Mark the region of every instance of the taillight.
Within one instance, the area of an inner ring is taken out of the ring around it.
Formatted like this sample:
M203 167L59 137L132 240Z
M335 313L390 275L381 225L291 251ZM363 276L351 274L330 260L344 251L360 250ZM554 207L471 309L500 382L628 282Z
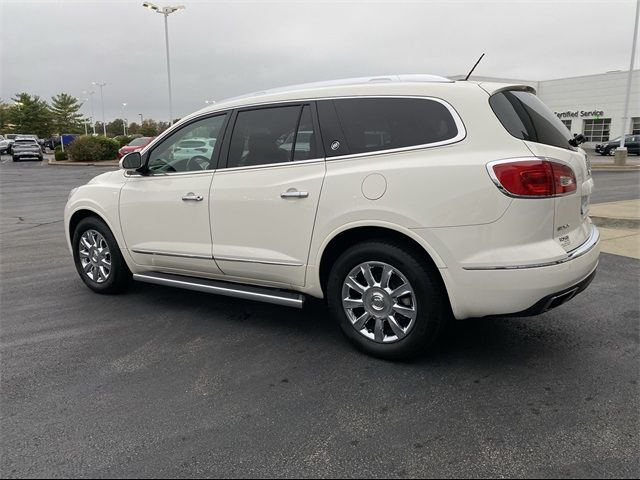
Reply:
M488 164L489 173L496 184L505 194L520 197L549 197L565 195L576 191L576 179L575 174L569 166L552 160L534 158L530 159L498 161Z

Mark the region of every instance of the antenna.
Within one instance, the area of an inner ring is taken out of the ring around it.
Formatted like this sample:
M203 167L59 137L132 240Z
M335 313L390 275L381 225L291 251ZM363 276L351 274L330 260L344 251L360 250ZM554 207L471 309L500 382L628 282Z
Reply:
M475 69L482 59L484 57L485 53L483 53L473 67L464 80L467 81Z

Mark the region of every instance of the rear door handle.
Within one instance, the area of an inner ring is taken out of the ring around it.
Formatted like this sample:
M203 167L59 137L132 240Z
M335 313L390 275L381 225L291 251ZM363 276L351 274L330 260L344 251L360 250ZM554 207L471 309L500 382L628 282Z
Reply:
M189 192L189 193L183 196L182 195L182 200L185 201L198 201L198 202L203 200L203 196L194 194L193 192Z
M291 189L287 191L280 194L281 198L307 198L309 195L309 193L304 191L299 191L292 189Z

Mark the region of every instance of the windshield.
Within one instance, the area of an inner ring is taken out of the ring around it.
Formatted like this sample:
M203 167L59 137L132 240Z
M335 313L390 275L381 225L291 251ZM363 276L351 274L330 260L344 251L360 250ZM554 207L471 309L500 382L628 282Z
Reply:
M490 97L489 103L495 114L507 131L516 138L568 149L573 149L569 143L572 136L570 132L557 116L536 96L530 92L520 91L503 91L495 94Z
M141 137L133 140L127 145L129 146L143 146L149 143L149 137Z

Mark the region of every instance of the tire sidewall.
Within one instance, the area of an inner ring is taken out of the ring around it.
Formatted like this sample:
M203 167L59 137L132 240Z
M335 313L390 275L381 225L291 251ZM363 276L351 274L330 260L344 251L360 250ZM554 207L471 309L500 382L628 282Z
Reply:
M369 242L353 246L343 253L334 264L327 285L327 295L330 310L348 339L363 351L378 357L390 359L406 359L425 351L438 334L444 317L444 308L442 296L425 264L410 253L394 245L381 242ZM405 338L392 343L384 344L375 342L365 337L353 327L344 310L341 299L343 282L348 273L356 266L366 262L383 262L392 266L402 273L409 282L414 291L418 315L412 328Z

